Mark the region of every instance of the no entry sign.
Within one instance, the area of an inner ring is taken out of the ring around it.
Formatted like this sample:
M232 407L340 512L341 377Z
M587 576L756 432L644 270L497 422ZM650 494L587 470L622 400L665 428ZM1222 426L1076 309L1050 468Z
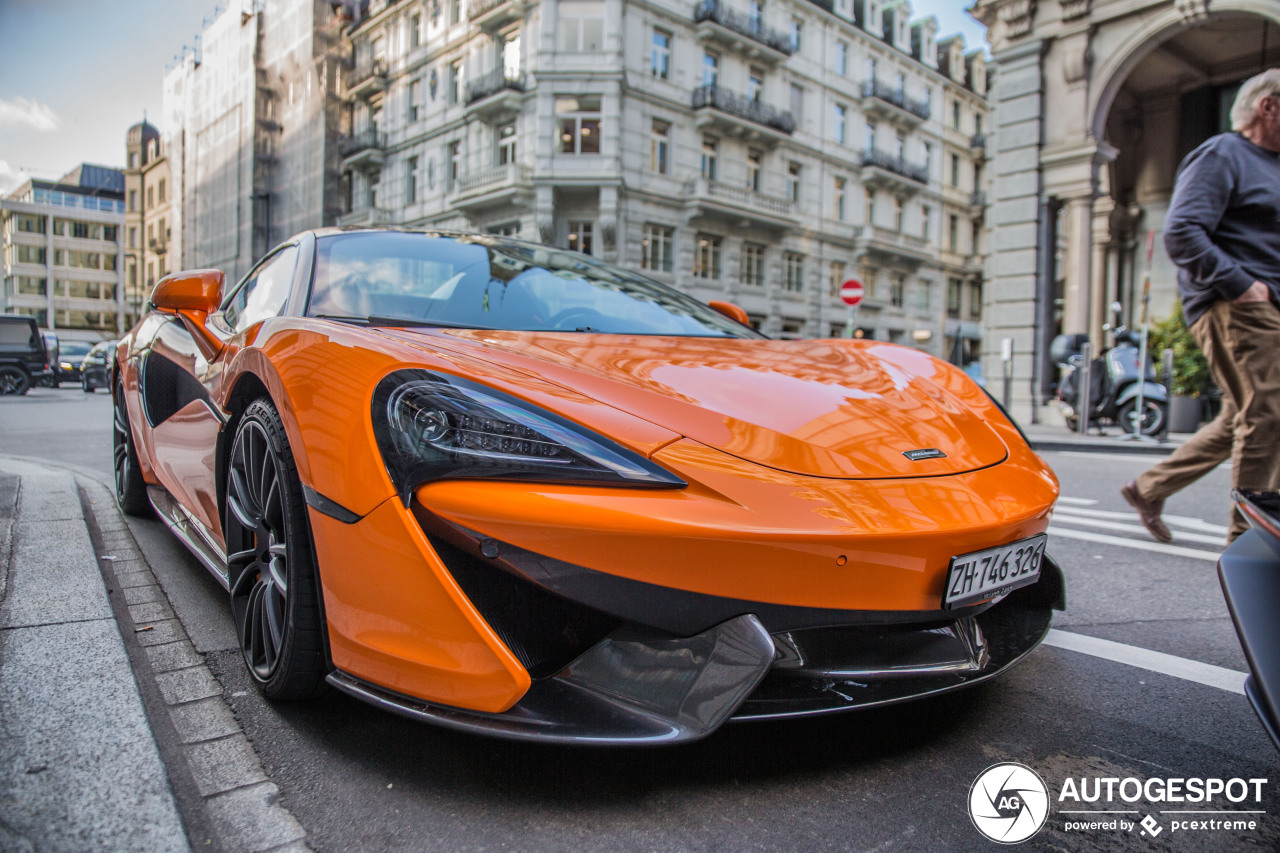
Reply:
M839 293L841 300L847 305L851 306L856 306L863 300L865 293L865 289L862 283L856 279L851 279L844 282L841 287Z

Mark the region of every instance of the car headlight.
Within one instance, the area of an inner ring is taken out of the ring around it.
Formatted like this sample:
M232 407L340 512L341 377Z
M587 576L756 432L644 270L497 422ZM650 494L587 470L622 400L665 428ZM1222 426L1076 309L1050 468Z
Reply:
M417 485L441 479L479 478L659 488L678 488L687 485L683 480L632 451L567 419L491 388L459 377L422 370L401 370L381 380L373 395L372 412L375 437L393 483L406 506Z

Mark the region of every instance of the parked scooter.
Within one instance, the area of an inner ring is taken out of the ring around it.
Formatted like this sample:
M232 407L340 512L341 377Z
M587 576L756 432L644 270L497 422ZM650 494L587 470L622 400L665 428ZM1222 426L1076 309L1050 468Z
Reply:
M1139 371L1140 336L1122 325L1114 328L1115 344L1092 361L1089 370L1089 404L1088 425L1100 427L1106 423L1119 424L1125 432L1136 433L1140 427L1143 435L1155 435L1163 429L1167 417L1168 395L1165 386L1156 381L1154 364L1149 354L1144 371ZM1084 365L1083 346L1089 338L1084 334L1058 335L1050 345L1050 355L1062 371L1056 395L1068 428L1075 431L1079 426L1080 386ZM1140 390L1142 399L1142 412L1138 412ZM1112 309L1119 311L1118 302Z
M1250 674L1245 681L1245 693L1274 744L1280 749L1280 620L1276 620L1276 609L1280 604L1280 495L1275 492L1249 493L1234 491L1233 498L1252 527L1233 542L1219 558L1218 572L1226 600L1250 669Z

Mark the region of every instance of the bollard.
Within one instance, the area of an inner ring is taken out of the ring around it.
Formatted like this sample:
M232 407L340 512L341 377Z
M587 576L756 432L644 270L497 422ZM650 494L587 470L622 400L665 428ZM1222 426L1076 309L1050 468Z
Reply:
M1002 343L1002 370L1003 378L1002 401L1005 412L1010 411L1011 405L1013 370L1012 366L1014 350L1012 338L1003 338Z
M1173 352L1171 348L1166 348L1162 354L1162 377L1166 388L1169 404L1166 410L1166 416L1159 432L1159 438L1161 442L1167 441L1169 430L1170 420L1169 416L1172 406L1173 366Z
M1085 342L1081 349L1082 363L1080 374L1080 384L1077 399L1078 431L1081 436L1087 435L1091 409L1090 390L1092 351L1091 343Z

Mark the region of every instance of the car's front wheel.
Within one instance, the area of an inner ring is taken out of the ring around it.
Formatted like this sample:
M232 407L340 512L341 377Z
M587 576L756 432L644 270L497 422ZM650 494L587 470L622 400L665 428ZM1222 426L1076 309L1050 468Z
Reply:
M136 451L127 412L122 378L117 377L113 390L113 468L116 500L121 510L130 515L142 517L149 515L150 505L146 491L146 485L138 464Z
M0 395L21 395L26 394L30 387L30 379L26 372L20 368L12 365L0 366Z
M298 475L282 421L271 402L262 398L248 406L236 429L228 470L225 526L233 617L246 665L261 691L271 699L304 699L323 690L325 671L318 587L305 504Z

